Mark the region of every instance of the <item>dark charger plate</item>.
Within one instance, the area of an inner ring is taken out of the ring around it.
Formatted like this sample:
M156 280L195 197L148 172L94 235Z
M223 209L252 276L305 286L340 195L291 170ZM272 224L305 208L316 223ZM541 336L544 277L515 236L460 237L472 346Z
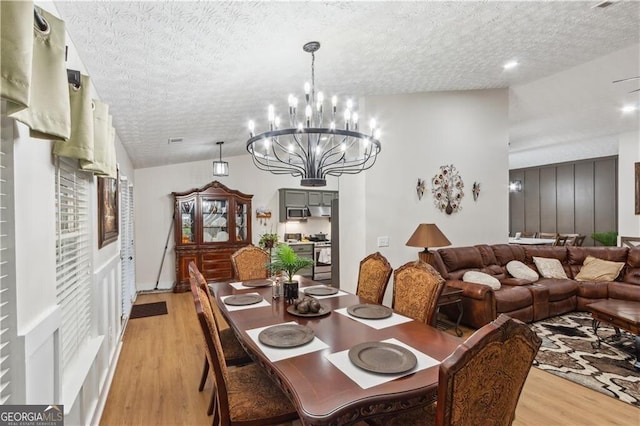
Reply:
M258 334L258 340L265 345L280 348L290 348L300 346L310 342L314 337L314 331L310 328L306 326L298 324L282 324L266 328Z
M417 358L411 351L401 346L389 343L381 342L365 342L355 346L350 349L348 354L351 362L358 367L371 372L389 374L396 374L405 372L414 368L417 364Z
M239 294L237 295L233 295L228 297L224 299L224 303L228 305L235 306L241 306L255 304L261 302L263 299L263 297L257 294Z
M274 283L270 280L266 279L255 279L257 280L242 281L242 285L248 287L261 287L272 286L273 284Z
M323 286L308 287L303 289L305 294L307 295L318 296L325 296L330 295L337 294L339 290L337 288L323 285Z
M347 312L352 316L364 319L382 319L390 317L393 313L392 309L382 305L372 304L359 304L347 307Z

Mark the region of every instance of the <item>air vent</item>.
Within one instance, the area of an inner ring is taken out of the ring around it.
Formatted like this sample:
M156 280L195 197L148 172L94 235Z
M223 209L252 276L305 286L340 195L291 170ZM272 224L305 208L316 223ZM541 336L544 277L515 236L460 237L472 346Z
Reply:
M605 0L593 6L592 8L606 8L613 5L616 2L612 0Z
M169 138L168 140L168 144L177 144L182 143L184 139L180 137L175 137L173 138Z

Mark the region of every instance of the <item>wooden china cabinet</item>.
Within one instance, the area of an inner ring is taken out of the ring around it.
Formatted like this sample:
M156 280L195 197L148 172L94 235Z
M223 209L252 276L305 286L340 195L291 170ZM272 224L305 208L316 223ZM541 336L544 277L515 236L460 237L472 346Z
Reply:
M251 201L253 196L229 188L216 180L202 187L184 192L173 192L175 203L175 232L176 278L175 292L185 292L190 290L188 264L193 260L207 280L217 280L230 279L234 276L230 256L238 249L252 243L251 224Z

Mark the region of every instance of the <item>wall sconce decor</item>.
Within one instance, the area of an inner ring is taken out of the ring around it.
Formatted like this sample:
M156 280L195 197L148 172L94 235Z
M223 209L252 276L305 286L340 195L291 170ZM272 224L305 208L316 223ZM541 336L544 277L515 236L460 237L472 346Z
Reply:
M447 214L451 214L461 210L461 200L464 195L463 189L464 184L456 168L452 165L445 165L440 167L439 171L432 179L432 192L434 196L434 202L435 206Z
M425 189L425 180L418 178L416 188L417 194L419 201L423 197Z
M509 183L509 191L512 192L521 192L522 190L522 181L520 180L514 180Z
M480 191L480 183L478 182L474 182L472 188L473 197L474 201L477 201Z

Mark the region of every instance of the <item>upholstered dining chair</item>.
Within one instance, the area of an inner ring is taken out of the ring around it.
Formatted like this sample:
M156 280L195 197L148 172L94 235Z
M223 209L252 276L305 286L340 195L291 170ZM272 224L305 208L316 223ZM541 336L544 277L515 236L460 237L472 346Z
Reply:
M190 262L188 267L190 276L190 282L194 281L195 285L203 290L208 296L208 301L210 309L214 312L214 324L218 330L224 354L225 364L228 366L235 366L247 364L252 362L252 360L238 341L232 329L228 328L221 328L218 323L215 312L216 306L212 300L210 294L206 280L199 270L194 262ZM203 391L209 375L210 365L209 357L205 355L204 364L198 391ZM213 383L212 395L208 409L208 416L213 413L215 402L215 383Z
M294 407L288 398L258 364L249 364L229 369L224 361L224 354L219 333L216 327L214 315L208 303L208 293L191 281L191 288L199 321L202 328L208 355L214 374L217 387L217 403L214 412L213 425L232 426L238 425L247 426L272 425L297 420L298 416Z
M412 318L418 321L433 325L438 301L446 282L432 266L421 260L408 262L394 271L394 280L392 308L398 313Z
M525 324L502 313L497 319L479 329L440 364L437 402L422 408L382 421L386 425L479 425L490 424L494 426L511 425L515 417L515 412L520 395L534 359L541 344L541 339Z
M522 231L521 233L521 237L526 238L536 238L537 236L537 232Z
M558 233L548 233L540 232L537 234L537 238L546 239L555 239L558 235Z
M356 294L361 297L377 304L382 304L384 295L393 270L386 258L381 253L377 252L366 256L360 263Z
M268 270L267 265L270 260L268 252L258 247L251 245L241 248L232 254L231 259L235 277L239 280L247 280L264 278L268 278Z

